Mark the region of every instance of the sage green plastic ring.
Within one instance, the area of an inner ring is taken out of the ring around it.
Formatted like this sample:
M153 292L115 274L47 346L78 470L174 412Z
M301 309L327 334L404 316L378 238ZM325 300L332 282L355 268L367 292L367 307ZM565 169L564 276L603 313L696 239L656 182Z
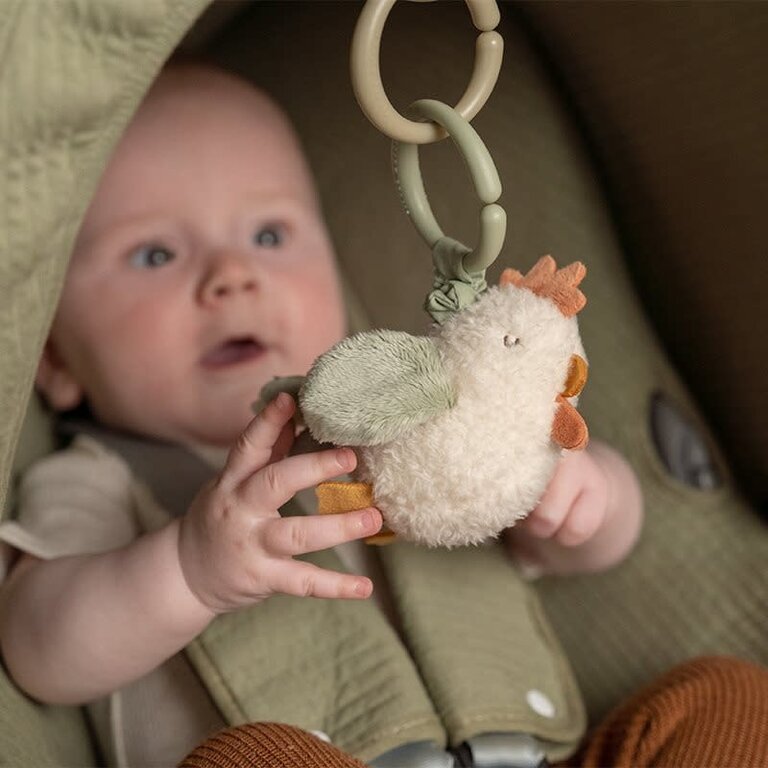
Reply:
M350 66L353 91L363 112L380 131L392 139L416 143L431 143L445 138L445 134L437 125L410 121L397 112L389 100L384 88L379 67L379 57L382 34L388 15L397 0L367 0L358 19L352 38L350 54ZM475 62L469 84L456 105L456 110L470 120L480 111L495 86L500 71L503 55L503 38L494 29L501 19L496 0L465 0L470 12L474 26L480 31L475 43Z
M506 233L506 212L496 202L503 191L498 173L488 150L473 127L451 107L437 100L425 99L414 102L409 110L421 118L434 121L443 126L463 157L471 176L478 197L483 204L480 211L480 232L477 247L464 258L464 266L467 271L474 272L484 270L494 262L502 248ZM418 158L418 145L394 141L393 146L393 170L403 206L420 234L431 248L445 236L433 213L426 194Z

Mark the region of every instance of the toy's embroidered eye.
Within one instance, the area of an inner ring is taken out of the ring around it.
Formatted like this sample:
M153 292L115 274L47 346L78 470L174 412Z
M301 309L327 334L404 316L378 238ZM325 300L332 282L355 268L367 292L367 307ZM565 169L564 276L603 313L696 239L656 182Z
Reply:
M254 236L253 240L255 245L265 248L277 248L282 244L285 236L284 228L279 225L271 224L258 230Z
M513 335L508 333L504 337L503 342L506 347L510 348L518 345L520 341L519 337Z
M170 262L175 258L175 254L169 249L157 244L153 244L140 247L131 253L130 257L130 261L133 266L139 268L155 268L163 266Z

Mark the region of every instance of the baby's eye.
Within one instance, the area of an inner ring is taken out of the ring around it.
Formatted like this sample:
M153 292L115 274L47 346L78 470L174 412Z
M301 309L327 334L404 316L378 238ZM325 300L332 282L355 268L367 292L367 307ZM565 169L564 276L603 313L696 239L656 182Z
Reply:
M285 237L284 228L279 225L271 224L259 229L255 234L253 240L255 245L266 248L277 248L282 244Z
M175 254L170 250L162 246L156 245L146 245L137 249L131 254L130 259L132 265L139 268L155 268L163 266L171 261L175 258Z
M503 339L504 347L512 347L516 346L520 343L520 339L512 333L506 333Z

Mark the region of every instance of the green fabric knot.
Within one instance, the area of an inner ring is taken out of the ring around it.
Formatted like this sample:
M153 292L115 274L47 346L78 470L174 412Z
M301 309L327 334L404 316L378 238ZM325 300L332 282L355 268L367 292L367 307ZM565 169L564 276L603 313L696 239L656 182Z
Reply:
M475 302L486 289L485 271L473 272L466 271L463 266L464 257L472 250L461 243L448 237L442 237L433 248L433 258L434 270L433 289L427 296L424 307L437 324L442 324L453 315Z

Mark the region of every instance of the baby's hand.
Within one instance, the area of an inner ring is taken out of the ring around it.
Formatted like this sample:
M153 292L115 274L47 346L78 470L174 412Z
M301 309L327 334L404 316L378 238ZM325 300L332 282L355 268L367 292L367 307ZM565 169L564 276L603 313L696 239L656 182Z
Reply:
M628 555L640 535L643 519L643 499L641 487L632 468L619 452L596 440L592 440L588 449L576 452L565 452L549 485L536 507L525 520L505 532L512 553L531 577L543 573L556 573L560 574L604 570L617 564Z
M595 535L605 519L608 502L608 482L604 470L585 449L566 453L561 459L547 489L534 509L518 526L535 538L552 539L564 546L571 547L581 545Z
M350 448L340 448L289 457L291 421L296 405L289 395L281 394L249 424L231 451L221 475L200 491L181 523L179 541L180 564L188 585L202 604L215 613L230 611L259 601L277 593L328 598L367 598L373 590L370 580L364 577L333 572L305 562L294 560L293 556L320 550L376 533L382 525L381 513L372 508L336 515L281 517L277 509L301 490L355 469L356 457Z

